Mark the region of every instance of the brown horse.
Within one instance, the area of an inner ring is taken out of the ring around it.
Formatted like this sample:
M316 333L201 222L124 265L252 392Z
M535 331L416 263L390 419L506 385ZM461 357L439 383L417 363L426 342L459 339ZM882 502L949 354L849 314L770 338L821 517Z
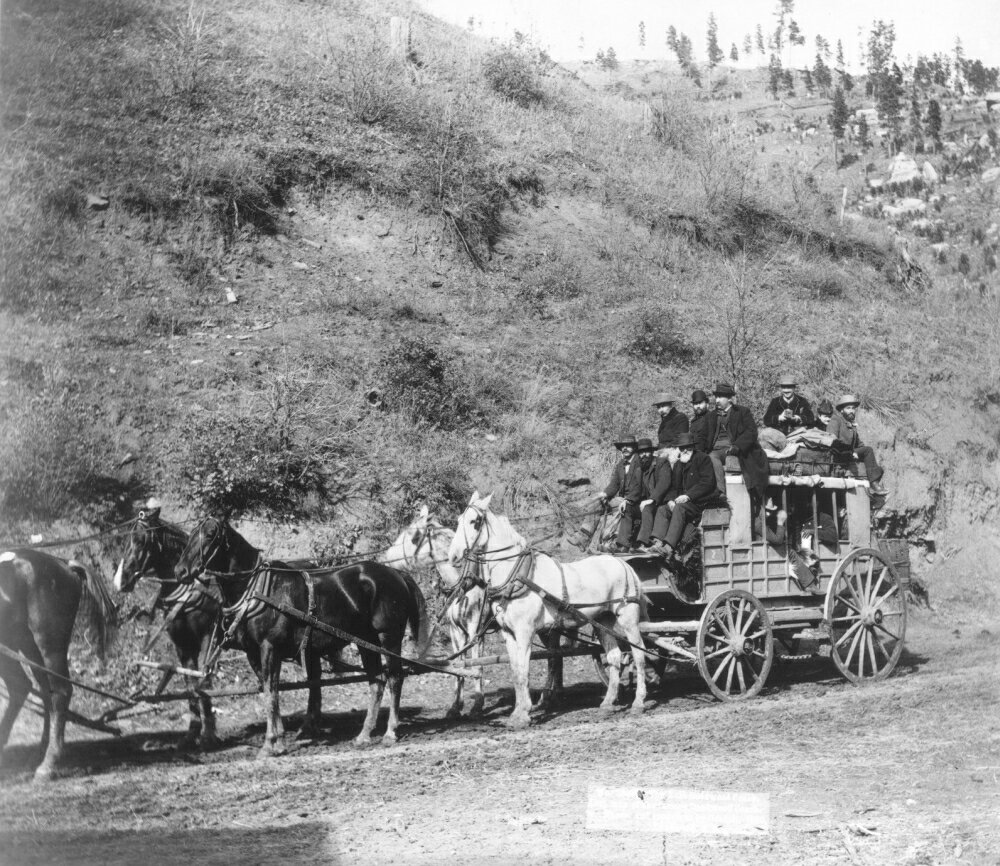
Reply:
M175 577L174 568L188 542L188 534L179 527L160 518L160 508L152 504L140 512L129 533L126 549L114 579L114 588L120 592L131 592L140 577L153 574L160 582L152 610L161 609L165 617L164 630L174 645L181 667L198 670L199 661L221 617L221 603L202 583L182 584ZM199 743L206 750L218 745L215 716L210 696L202 694L189 700L188 730L179 744L179 748L191 748ZM185 677L188 687L194 687L195 679Z
M336 664L340 650L353 641L327 633L254 597L258 595L311 615L321 623L387 651L384 676L381 653L359 645L358 650L371 688L367 714L355 744L369 744L387 681L390 689L389 721L382 743L396 742L403 673L399 657L407 625L422 654L428 641L428 622L424 598L412 577L376 562L365 561L337 569L313 570L275 560L269 561L223 519L206 518L194 532L176 568L177 579L189 582L206 570L216 572L228 615L227 638L242 646L263 687L268 712L266 733L259 757L283 753L284 730L278 702L282 660L300 660L309 681L320 680L322 657ZM317 733L321 719L321 688L314 684L309 690L306 717L299 737Z
M102 580L79 562L62 560L35 549L17 549L0 553L0 641L6 649L21 653L26 659L40 667L30 667L45 710L41 744L44 757L34 776L39 780L51 779L55 774L63 751L65 726L73 687L69 679L68 655L74 624L82 598L87 598L88 625L96 632L98 645L102 652L115 618L115 607ZM0 759L14 723L31 689L31 683L20 661L0 653L0 675L6 686L8 702L0 724Z

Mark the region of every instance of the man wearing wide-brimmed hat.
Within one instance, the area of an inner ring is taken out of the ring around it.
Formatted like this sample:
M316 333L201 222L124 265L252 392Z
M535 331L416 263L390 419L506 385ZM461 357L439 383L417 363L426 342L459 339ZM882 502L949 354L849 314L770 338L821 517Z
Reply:
M601 502L620 509L621 519L617 530L615 551L625 551L629 549L632 535L633 524L639 521L639 506L643 493L643 472L640 459L637 455L639 444L633 435L619 436L613 443L622 455L614 466L609 483L600 495Z
M735 388L729 383L718 383L713 392L716 398L716 419L708 425L710 452L724 464L727 456L734 456L738 458L745 485L751 497L752 513L756 513L763 499L768 477L768 460L758 441L758 429L752 413L748 408L734 404Z
M771 400L764 415L764 426L776 429L786 436L794 429L811 426L814 420L814 415L808 400L796 392L797 382L794 376L787 374L780 376L776 384L780 393Z
M884 472L878 463L872 448L862 444L856 422L856 416L860 401L857 395L848 393L841 396L836 404L836 409L827 427L827 431L835 436L839 441L852 450L854 457L864 463L872 495L886 497L889 491L880 483Z
M675 408L676 398L670 393L660 393L654 397L652 404L656 409L660 418L657 434L658 447L662 447L678 434L689 430L689 417Z

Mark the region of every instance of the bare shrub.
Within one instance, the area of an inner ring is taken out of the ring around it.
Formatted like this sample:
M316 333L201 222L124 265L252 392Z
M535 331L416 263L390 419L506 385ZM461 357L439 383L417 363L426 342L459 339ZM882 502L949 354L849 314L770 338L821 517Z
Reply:
M345 105L354 119L367 125L400 121L406 115L411 97L411 90L404 64L390 54L375 33L351 36L340 50L331 44L331 52L337 56L336 68Z
M647 306L638 316L629 320L628 327L631 337L625 345L625 352L629 355L659 366L686 366L697 362L703 356L703 349L688 337L678 322L674 310L656 306Z
M545 94L540 81L542 69L539 59L528 50L510 45L504 45L490 53L483 59L482 66L483 76L493 91L503 98L511 101L525 108L544 101Z

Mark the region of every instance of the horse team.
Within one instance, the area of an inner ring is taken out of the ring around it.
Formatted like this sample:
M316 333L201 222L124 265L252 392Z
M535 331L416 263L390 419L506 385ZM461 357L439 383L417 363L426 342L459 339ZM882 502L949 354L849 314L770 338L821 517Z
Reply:
M433 567L438 590L447 595L444 613L454 657L480 658L486 629L498 627L506 642L516 699L508 726L527 727L531 705L528 680L532 643L538 634L551 649L565 630L575 631L582 619L593 626L593 639L607 657L608 687L600 708L608 711L618 696L623 646L642 647L639 623L645 614L641 581L626 561L604 554L565 564L532 549L503 516L490 512L490 498L475 494L452 532L431 519L426 508L378 558L330 568L305 560L269 560L223 519L204 518L191 534L161 519L158 506L143 509L130 527L124 554L113 581L117 592L130 592L142 576L154 577L160 585L153 607L164 612L162 628L174 644L182 669L197 669L203 657L227 647L243 649L264 693L267 726L259 757L284 753L284 728L279 705L281 662L297 661L305 672L309 693L300 739L315 736L321 721L321 664L324 659L336 667L345 646L355 643L369 687L368 710L355 744L370 743L386 686L389 690L389 719L382 743L396 742L403 676L403 640L408 629L420 658L424 658L432 635L425 600L412 574L418 568ZM52 778L60 760L72 687L68 666L69 645L81 598L87 599L88 626L104 636L116 612L101 579L79 563L68 562L27 547L0 554L0 672L9 698L0 726L0 751L31 688L22 663L26 660L35 679L44 714L42 741L44 756L35 778ZM212 701L194 675L186 675L191 692L189 725L180 745L211 748L218 744ZM562 658L553 653L541 704L562 686ZM632 708L641 712L645 701L644 653L635 651L636 693ZM472 665L468 676L473 688L472 715L483 711L482 668ZM446 715L452 719L462 713L465 677L456 677L455 698ZM216 659L204 659L210 671Z

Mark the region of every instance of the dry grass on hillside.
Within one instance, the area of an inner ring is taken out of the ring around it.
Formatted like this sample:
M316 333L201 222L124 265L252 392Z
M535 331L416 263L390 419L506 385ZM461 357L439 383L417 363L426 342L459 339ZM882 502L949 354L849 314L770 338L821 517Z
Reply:
M997 384L996 302L954 295L947 281L921 295L895 282L890 239L836 223L839 177L821 168L809 183L794 154L758 151L735 113L706 112L681 82L667 88L651 129L636 102L589 88L527 47L489 46L399 4L368 4L144 2L140 0L14 0L4 5L4 89L0 304L15 327L5 350L2 517L9 524L80 510L98 524L123 513L134 496L154 491L203 507L321 517L374 536L390 531L424 497L447 516L477 483L537 492L517 500L528 512L560 478L597 477L607 469L609 436L653 427L649 395L666 387L685 397L693 388L731 377L758 414L777 371L793 368L812 398L853 390L897 429L929 391L958 405L969 396L966 371L973 365ZM390 14L408 14L413 24L413 55L389 60L384 45ZM51 450L52 406L75 420L74 448ZM92 209L87 195L107 197L108 209Z

